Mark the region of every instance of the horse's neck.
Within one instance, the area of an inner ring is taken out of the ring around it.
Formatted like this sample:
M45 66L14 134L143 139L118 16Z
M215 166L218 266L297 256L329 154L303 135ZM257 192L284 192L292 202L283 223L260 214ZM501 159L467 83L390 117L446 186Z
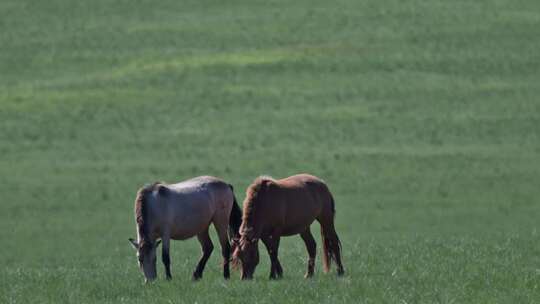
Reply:
M247 231L250 231L249 236L251 238L260 238L260 236L263 230L265 224L264 217L257 214L257 213L256 209L251 215L249 219L246 221L246 225L244 229Z
M156 230L155 227L158 223L159 222L156 216L158 214L156 209L155 211L155 207L160 204L156 204L152 201L148 201L150 202L147 202L145 218L145 231L146 231L145 235L141 235L139 232L139 240L145 239L145 241L147 241L154 242L157 237L152 233ZM138 231L142 231L139 228Z
M144 240L145 242L149 242L153 243L159 237L153 233L155 231L152 226L147 226L147 230L144 236L140 233L138 233L138 238L139 242L140 242Z

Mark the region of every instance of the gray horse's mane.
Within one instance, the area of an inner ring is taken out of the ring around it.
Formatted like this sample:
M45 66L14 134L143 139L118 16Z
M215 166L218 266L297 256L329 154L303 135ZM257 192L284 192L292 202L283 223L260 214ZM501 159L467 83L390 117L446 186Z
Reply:
M147 228L148 225L147 220L147 196L153 192L163 182L155 182L151 184L148 184L138 190L136 198L134 207L136 220L139 234L141 239L140 238L139 248L145 247L148 239L149 238Z

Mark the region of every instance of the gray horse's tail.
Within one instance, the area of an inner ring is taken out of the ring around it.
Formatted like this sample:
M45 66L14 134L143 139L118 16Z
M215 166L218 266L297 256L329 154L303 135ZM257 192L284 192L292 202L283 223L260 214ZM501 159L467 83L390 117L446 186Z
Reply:
M242 221L242 211L239 206L237 202L236 198L234 194L234 189L232 185L229 185L230 188L233 194L233 204L230 215L229 222L229 238L231 242L236 239L237 241L240 237L240 233L239 232Z

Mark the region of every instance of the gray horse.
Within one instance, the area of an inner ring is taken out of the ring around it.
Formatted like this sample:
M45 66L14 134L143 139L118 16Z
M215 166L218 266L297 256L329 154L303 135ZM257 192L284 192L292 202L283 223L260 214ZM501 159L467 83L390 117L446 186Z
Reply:
M158 182L145 186L138 191L135 203L135 217L137 225L137 241L130 238L130 242L137 252L138 262L147 282L156 279L156 249L163 240L162 253L162 260L164 264L167 279L171 279L169 250L170 246L170 239L177 240L183 240L197 236L202 248L202 255L193 274L193 279L197 280L201 278L206 263L213 249L213 245L209 235L209 224L213 223L218 235L222 250L223 262L223 275L227 280L230 276L229 264L231 251L229 240L239 237L239 230L242 214L234 195L232 186L217 178L209 176L202 176L175 184L166 184Z

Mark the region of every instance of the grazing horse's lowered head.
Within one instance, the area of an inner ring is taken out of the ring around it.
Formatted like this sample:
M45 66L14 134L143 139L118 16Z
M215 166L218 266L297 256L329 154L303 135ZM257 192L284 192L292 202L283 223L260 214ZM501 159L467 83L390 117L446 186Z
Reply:
M159 240L153 244L149 242L142 242L138 243L135 239L129 238L129 240L133 247L136 249L139 268L142 270L145 277L145 282L147 282L155 280L157 276L156 265L156 252L157 248L161 242L161 240Z
M237 265L241 265L241 279L252 279L255 269L259 263L258 239L249 239L242 237L239 242L233 254L233 262Z
M156 265L156 250L161 242L161 240L156 241L151 239L149 235L148 210L148 201L153 191L162 189L164 188L160 188L160 182L156 182L145 186L138 191L135 202L135 216L137 224L138 237L138 241L131 238L128 239L136 251L139 266L145 277L145 282L147 282L155 280L157 276Z
M256 234L255 227L258 215L255 210L258 200L265 196L261 193L266 191L270 187L273 182L272 178L264 176L258 179L247 189L242 222L240 229L240 238L234 241L233 242L233 263L237 266L241 266L241 279L252 279L255 269L259 263L259 255L258 244L259 238Z

